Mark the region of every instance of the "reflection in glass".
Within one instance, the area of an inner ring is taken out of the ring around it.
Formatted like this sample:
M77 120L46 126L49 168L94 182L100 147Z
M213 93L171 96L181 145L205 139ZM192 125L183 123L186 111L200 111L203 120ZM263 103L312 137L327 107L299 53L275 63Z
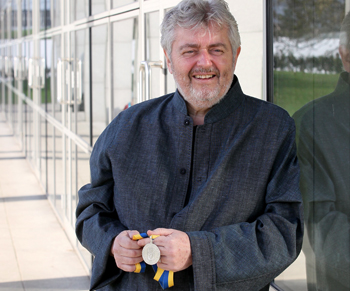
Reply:
M341 62L338 51L339 35L340 24L338 20L344 18L345 7L344 0L333 0L317 2L312 1L292 0L274 0L274 17L273 21L274 29L274 42L273 46L274 54L274 82L275 86L274 95L274 103L283 107L291 114L310 101L314 99L332 92L337 82L337 76L342 70Z
M40 3L40 30L44 30L50 28L52 25L51 3L51 0L41 0Z
M301 180L301 188L304 200L305 216L305 221L310 248L305 252L308 262L308 282L309 290L331 290L344 291L350 289L350 195L350 101L350 84L349 80L350 64L350 14L348 14L342 25L339 50L345 71L340 74L337 85L332 93L311 102L298 111L294 115L298 130L298 154L302 171Z
M22 23L23 27L23 31L22 35L24 36L32 34L33 29L32 28L32 19L33 13L32 4L32 0L22 0L22 11L23 19Z
M15 1L12 3L11 12L11 38L14 39L18 38L17 19L17 1Z
M113 69L113 118L122 110L136 103L137 93L137 81L138 65L139 63L137 59L138 35L138 26L137 17L113 23L113 45L112 49Z
M310 2L294 0L274 0L274 102L288 110L295 120L297 132L296 138L301 172L300 185L304 203L305 221L305 231L303 251L306 261L306 283L302 285L294 282L282 282L292 290L325 291L341 291L350 290L350 138L350 84L349 80L350 64L350 15L348 14L341 25L339 20L345 17L345 1L339 0Z

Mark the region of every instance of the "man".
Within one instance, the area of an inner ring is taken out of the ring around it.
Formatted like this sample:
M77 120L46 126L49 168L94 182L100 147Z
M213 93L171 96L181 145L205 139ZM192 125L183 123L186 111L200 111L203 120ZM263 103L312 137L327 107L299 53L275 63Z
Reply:
M302 175L300 184L304 202L307 239L303 250L306 256L308 288L309 291L324 290L332 290L341 291L350 290L350 195L350 102L350 84L349 80L350 64L350 14L347 14L341 26L341 33L339 51L345 72L341 72L335 91L328 95L317 99L307 104L293 115L298 128L298 153Z
M118 115L101 135L94 148L91 158L91 183L80 189L76 230L79 240L95 257L92 273L91 288L106 290L163 290L154 279L154 271L148 266L145 273L135 274L136 265L143 261L142 249L151 239L133 240L134 235L147 232L147 236L161 235L151 241L159 248L161 257L157 264L159 269L174 272L174 290L268 290L269 283L295 259L300 251L302 240L302 203L298 186L299 174L296 156L294 122L284 110L266 102L244 95L234 74L235 65L240 52L240 39L236 22L223 0L184 0L166 14L162 26L162 42L169 70L174 76L178 89L175 93L135 105Z

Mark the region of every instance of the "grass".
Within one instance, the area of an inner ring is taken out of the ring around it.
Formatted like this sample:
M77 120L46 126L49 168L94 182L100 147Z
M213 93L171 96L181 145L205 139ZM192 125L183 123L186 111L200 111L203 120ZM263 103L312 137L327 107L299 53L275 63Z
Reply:
M316 74L297 72L290 72L274 71L274 103L282 107L288 111L291 116L299 109L308 102L333 92L336 86L340 74Z

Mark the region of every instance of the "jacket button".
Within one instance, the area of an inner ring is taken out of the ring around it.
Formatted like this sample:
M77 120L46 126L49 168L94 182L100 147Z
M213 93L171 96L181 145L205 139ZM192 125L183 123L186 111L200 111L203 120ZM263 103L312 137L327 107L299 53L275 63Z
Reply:
M180 174L185 175L186 173L186 169L182 168L181 170L180 168Z
M190 125L190 122L187 118L184 122L184 123L186 126Z

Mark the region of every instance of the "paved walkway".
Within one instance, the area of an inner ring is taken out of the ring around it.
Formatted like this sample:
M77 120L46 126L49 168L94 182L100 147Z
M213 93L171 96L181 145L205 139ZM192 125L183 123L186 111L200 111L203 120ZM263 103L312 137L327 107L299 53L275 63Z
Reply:
M42 188L20 149L17 139L13 137L11 130L0 112L0 291L9 290L27 291L42 290L89 290L89 277L67 237L51 207Z

